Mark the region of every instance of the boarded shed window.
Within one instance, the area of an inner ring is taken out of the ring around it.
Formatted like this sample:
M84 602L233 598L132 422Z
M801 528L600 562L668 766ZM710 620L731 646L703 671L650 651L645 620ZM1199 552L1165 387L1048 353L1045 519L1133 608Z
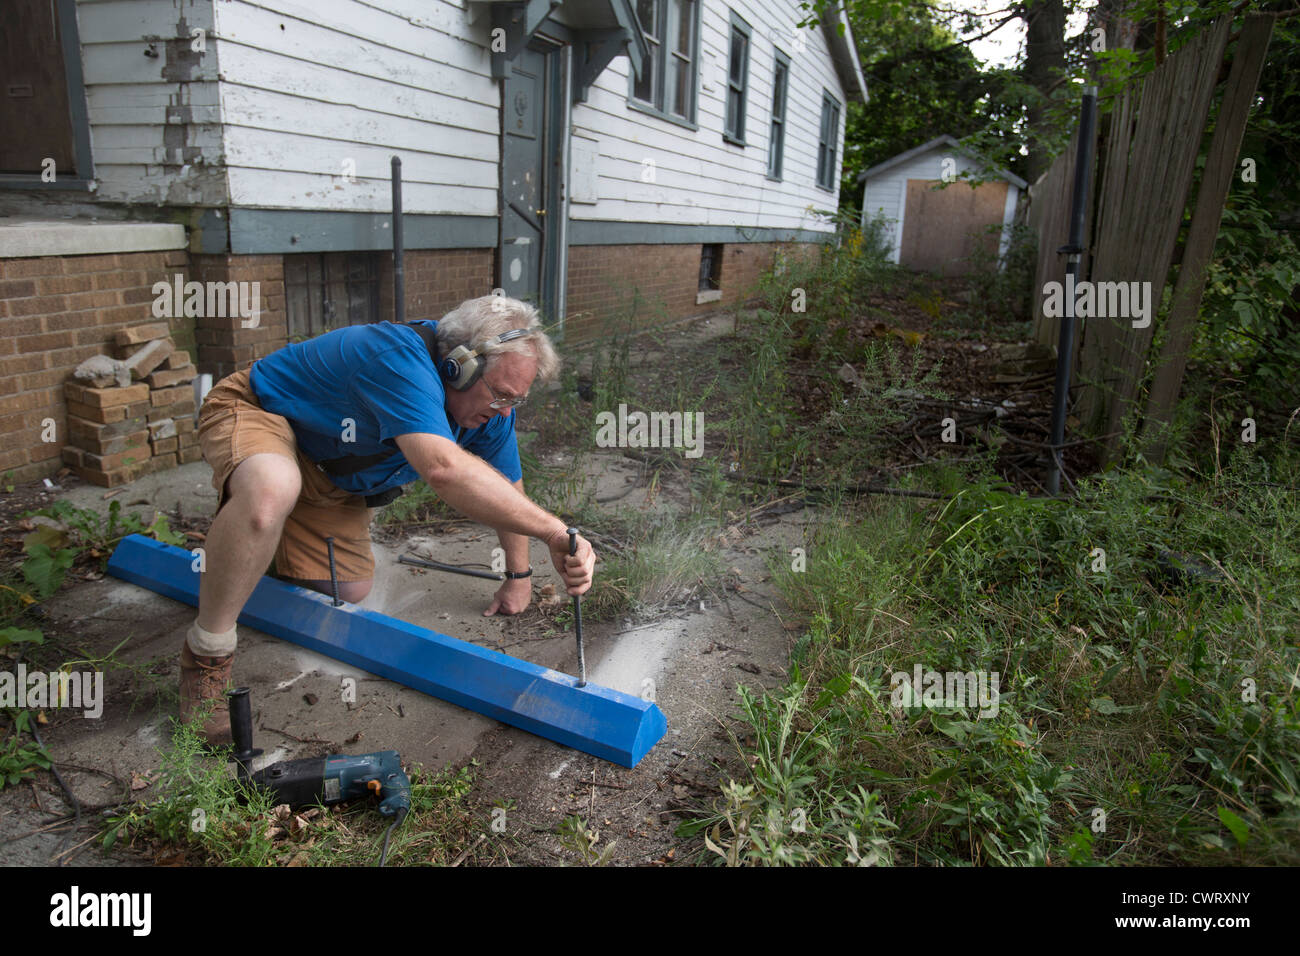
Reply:
M290 255L284 256L285 295L289 338L294 341L309 338L344 326L374 323L379 320L379 257L385 253L348 252Z
M995 180L972 186L963 182L945 183L941 180L907 179L900 253L900 264L913 269L951 275L967 274L997 256L1009 186L1005 180Z

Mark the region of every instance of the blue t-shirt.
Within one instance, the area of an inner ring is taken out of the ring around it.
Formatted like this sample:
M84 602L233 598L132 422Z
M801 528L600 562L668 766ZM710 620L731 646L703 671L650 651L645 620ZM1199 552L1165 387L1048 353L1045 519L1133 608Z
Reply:
M393 438L406 433L428 433L449 439L487 461L512 482L523 478L516 441L514 410L507 418L496 414L478 428L464 429L445 410L445 390L419 332L399 324L385 322L338 329L302 343L290 344L253 364L250 383L264 410L286 417L305 456L316 462L347 456L368 456L395 449L394 455L351 475L327 475L336 486L359 495L373 495L421 477L402 454ZM425 320L421 323L436 328L436 321Z

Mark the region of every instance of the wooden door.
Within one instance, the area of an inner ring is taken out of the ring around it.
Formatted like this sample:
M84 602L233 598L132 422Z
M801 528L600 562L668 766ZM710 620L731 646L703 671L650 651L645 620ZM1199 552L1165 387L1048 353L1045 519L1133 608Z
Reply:
M501 178L501 230L499 252L500 286L507 295L536 304L549 321L555 318L560 276L564 260L561 233L563 213L562 183L566 129L563 117L562 47L538 36L516 57L503 84L503 128Z
M971 256L978 252L996 257L1001 234L988 228L1002 225L1008 188L1007 181L990 181L973 188L964 182L953 183L939 190L940 181L908 179L899 265L920 271L932 271L947 275L965 274L973 267Z
M41 173L43 159L53 158L57 176L75 174L72 128L61 38L52 0L3 0L0 16L0 173Z

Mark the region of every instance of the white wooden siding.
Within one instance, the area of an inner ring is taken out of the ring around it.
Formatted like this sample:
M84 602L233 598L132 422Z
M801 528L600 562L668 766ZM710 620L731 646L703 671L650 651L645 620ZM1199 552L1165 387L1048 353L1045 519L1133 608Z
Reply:
M224 174L220 167L222 152L218 107L217 74L211 34L212 0L77 0L77 13L91 142L98 197L109 201L175 203L223 203L226 196ZM177 38L183 18L186 30L200 28L208 31L206 53L200 57L188 83L163 78L167 63L166 38ZM173 125L172 136L168 136L168 107L190 107L190 122ZM169 140L198 151L197 162L182 165L179 152L166 144ZM145 56L151 40L155 57Z
M225 82L221 86L231 204L237 206L382 212L390 209L390 157L396 153L403 161L403 207L410 213L495 215L498 207L499 88L491 78L486 29L471 28L465 6L445 0L317 0L232 0L218 4L219 61ZM355 163L355 181L343 178L345 159Z
M490 77L487 20L464 0L77 0L99 195L106 199L336 211L388 211L390 156L402 156L405 206L409 212L495 216L499 204L499 84ZM831 230L814 211L835 209L839 196L815 186L823 89L841 105L836 159L841 163L847 102L821 29L796 31L797 0L702 0L696 131L629 107L627 58L617 57L573 110L571 129L582 145L574 152L572 219ZM730 9L752 26L744 148L723 142ZM190 82L163 79L165 43L157 42L158 58L143 56L149 38L177 36L180 19L207 30L207 47ZM766 179L775 45L790 57L782 182ZM178 132L167 135L168 107L190 108L181 139L199 158L182 170L175 153ZM654 162L654 182L643 179L647 159ZM345 178L345 160L355 164L355 180Z
M835 210L839 195L816 187L816 171L823 88L841 103L837 169L842 159L847 97L836 74L822 29L802 30L804 50L796 47L797 5L791 0L737 0L732 5L706 0L701 13L700 67L695 131L629 107L628 59L617 57L592 87L587 102L573 107L574 132L597 142L595 171L599 203L570 206L572 219L790 228L830 231L833 227L811 210ZM752 27L744 148L722 141L731 9ZM791 58L782 182L766 178L772 87L776 45ZM653 183L642 178L648 160L654 163ZM576 155L575 177L587 175Z

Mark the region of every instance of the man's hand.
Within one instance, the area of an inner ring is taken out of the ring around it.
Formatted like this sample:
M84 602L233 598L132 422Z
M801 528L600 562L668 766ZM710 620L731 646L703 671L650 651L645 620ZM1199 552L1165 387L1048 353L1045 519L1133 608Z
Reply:
M590 544L582 535L577 536L577 547L575 555L569 555L569 537L566 531L561 530L552 534L546 541L552 562L564 582L568 594L572 596L581 595L590 589L592 581L596 557Z
M492 605L483 612L483 616L491 616L499 612L506 615L518 614L527 608L531 600L532 591L530 578L526 578L520 579L507 579L496 591Z

